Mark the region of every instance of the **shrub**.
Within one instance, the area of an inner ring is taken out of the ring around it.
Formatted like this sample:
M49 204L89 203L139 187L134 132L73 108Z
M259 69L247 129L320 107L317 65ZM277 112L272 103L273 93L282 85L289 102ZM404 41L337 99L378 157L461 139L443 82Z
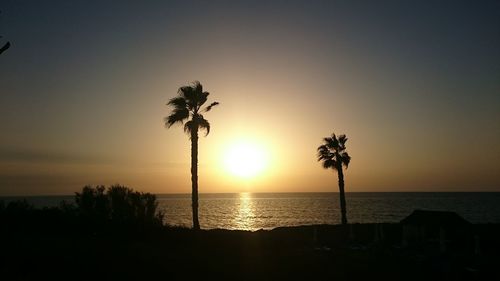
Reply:
M81 215L92 220L105 221L110 221L120 223L148 225L163 225L163 220L164 216L163 212L157 210L158 203L154 194L139 192L127 187L119 185L114 185L107 188L101 185L93 187L91 186L85 186L80 193L76 193L75 200L77 208Z

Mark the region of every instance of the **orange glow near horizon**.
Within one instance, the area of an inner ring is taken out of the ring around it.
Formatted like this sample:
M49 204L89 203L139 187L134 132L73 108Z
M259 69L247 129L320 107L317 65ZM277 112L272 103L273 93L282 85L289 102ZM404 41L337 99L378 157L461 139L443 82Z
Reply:
M334 133L348 135L347 149L353 159L344 173L346 192L429 191L500 191L500 147L498 62L498 26L493 24L498 17L486 4L478 4L486 15L467 21L449 8L428 14L428 5L415 1L416 10L403 5L400 11L416 13L411 17L383 17L378 15L393 11L398 5L385 6L367 1L368 8L342 1L269 3L265 1L232 1L231 5L201 1L194 4L189 1L159 1L136 10L123 7L118 14L112 5L81 4L96 18L91 21L79 9L50 4L25 6L13 1L2 10L2 37L20 44L0 56L0 81L3 93L0 97L0 115L4 121L0 126L0 195L70 195L87 185L120 183L140 191L156 193L191 193L191 142L179 123L166 130L163 120L172 110L164 104L177 95L179 88L197 79L210 94L207 99L221 104L203 115L211 124L209 136L200 135L198 146L199 193L276 192L338 192L338 179L335 171L323 169L316 159L316 150L324 138ZM59 41L81 29L67 45ZM479 9L462 11L473 19ZM464 149L467 143L467 157L456 152ZM32 35L34 28L47 39ZM185 11L194 13L186 18Z

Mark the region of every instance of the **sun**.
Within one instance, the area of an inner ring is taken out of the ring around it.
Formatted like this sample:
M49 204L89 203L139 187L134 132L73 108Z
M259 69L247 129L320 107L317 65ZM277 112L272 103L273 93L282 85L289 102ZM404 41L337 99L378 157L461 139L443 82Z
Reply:
M266 151L260 146L256 144L245 142L240 142L232 145L228 148L225 154L224 161L224 165L226 170L232 174L239 177L244 178L250 178L254 177L263 172L267 165L267 159L268 159Z

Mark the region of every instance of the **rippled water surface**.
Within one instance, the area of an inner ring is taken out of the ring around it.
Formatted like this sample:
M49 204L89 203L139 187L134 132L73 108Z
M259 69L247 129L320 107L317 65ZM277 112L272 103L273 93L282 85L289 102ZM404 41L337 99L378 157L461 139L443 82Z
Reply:
M340 224L339 198L337 193L241 193L239 194L203 194L200 199L200 224L205 228L248 229L247 230L265 229L283 226L290 226L310 224ZM440 210L455 211L470 221L477 223L493 222L500 223L500 193L347 193L348 220L353 223L398 222L416 209ZM160 207L166 212L166 219L169 224L191 226L190 195L159 195Z
M311 224L340 224L339 198L337 193L236 193L232 194L200 194L200 225L205 229L218 228L254 230L274 228L281 226L291 226ZM454 211L473 223L500 223L500 193L347 193L348 220L353 223L398 222L416 209L439 210ZM166 214L165 220L169 225L191 226L191 199L189 194L175 195L158 195L159 206ZM53 206L63 199L71 201L72 197L55 197L31 197L27 199L37 206Z

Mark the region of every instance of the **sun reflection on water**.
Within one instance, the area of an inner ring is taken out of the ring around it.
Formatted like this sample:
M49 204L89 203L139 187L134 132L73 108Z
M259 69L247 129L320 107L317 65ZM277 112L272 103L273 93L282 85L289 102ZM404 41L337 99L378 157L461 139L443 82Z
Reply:
M239 194L239 207L238 212L235 218L234 224L235 224L237 229L248 230L252 230L254 225L254 213L251 193L244 192Z

